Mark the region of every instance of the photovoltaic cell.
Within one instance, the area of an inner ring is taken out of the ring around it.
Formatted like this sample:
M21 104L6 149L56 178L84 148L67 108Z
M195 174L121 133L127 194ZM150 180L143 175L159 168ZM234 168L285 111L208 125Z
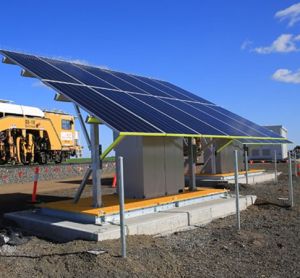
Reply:
M132 77L136 80L140 80L138 81L142 83L140 84L147 84L148 88L149 86L150 88L148 91L146 88L146 91L151 92L151 88L153 91L154 87L156 91L165 93L164 94L163 97L173 98L177 99L186 100L192 100L183 94L177 92L167 87L162 86L161 84L152 79L134 75L129 75Z
M118 103L141 117L147 121L158 127L166 133L170 133L174 132L178 134L194 134L195 131L187 127L175 120L168 116L164 113L155 109L155 107L149 105L137 99L135 95L125 94L127 93L113 92L101 89L96 89L100 93L104 95L108 98Z
M94 67L82 65L80 65L78 66L84 69L88 72L94 75L103 80L104 80L110 84L112 84L117 88L121 90L126 91L140 93L145 93L144 91L121 79L102 69Z
M208 114L209 113L204 112L200 109L197 109L192 106L188 103L185 103L181 101L175 100L171 100L167 99L169 100L164 100L164 101L189 114L192 115L197 118L201 119L205 122L223 131L227 134L230 134L234 136L248 136L250 135L244 131L246 130L236 128L236 126L230 121L222 120L216 117L214 117L216 113L212 113ZM260 134L256 133L255 135L257 136ZM199 105L204 106L204 105L199 104Z
M98 117L106 123L114 128L119 131L128 132L147 132L160 133L161 131L142 120L133 114L127 111L96 92L86 87L73 85L65 84L54 82L47 82L50 86L54 88L58 91L62 93L80 106L84 107L88 111L92 114Z
M75 79L69 76L54 68L45 62L35 56L22 54L11 52L6 51L2 51L3 53L16 62L37 76L42 79L50 79L48 80L67 82L74 83L78 83Z
M204 112L210 115L215 118L219 119L219 121L226 123L235 128L241 130L245 133L251 136L260 137L268 137L268 135L266 134L268 130L255 124L250 124L244 121L244 120L239 121L238 122L237 117L229 117L227 111L225 114L224 110L225 112L225 109L222 110L224 113L222 113L217 109L220 107L215 106L201 105L203 104L195 103L190 103L186 103L191 107Z
M158 80L156 80L154 81L160 84L165 87L171 88L171 89L176 91L179 92L184 95L191 100L198 102L200 102L206 104L215 105L215 104L194 94L179 87L171 83L164 81Z
M135 86L135 88L139 88L139 92L143 93L143 94L147 93L155 96L168 97L169 95L151 86L146 83L142 82L142 81L127 74L122 73L118 72L112 71L107 70L106 72L109 72L115 76Z
M210 107L211 109L229 117L235 121L235 122L239 122L249 126L250 127L259 131L266 137L272 137L277 138L282 137L277 134L269 130L268 129L258 125L242 117L223 108L218 106L213 106L215 107Z
M79 81L87 85L92 86L102 87L110 89L115 89L115 87L111 85L107 82L99 78L98 78L77 66L76 64L69 63L69 62L54 60L52 59L42 58L43 60L44 61L48 63L61 70L69 75L70 75Z
M161 99L150 96L140 95L135 95L135 97L149 104L154 107L155 107L161 111L165 111L172 117L176 119L180 119L180 122L188 126L194 130L199 134L203 134L212 135L210 134L219 135L229 135L224 132L225 131L220 130L201 120L191 116L164 102Z

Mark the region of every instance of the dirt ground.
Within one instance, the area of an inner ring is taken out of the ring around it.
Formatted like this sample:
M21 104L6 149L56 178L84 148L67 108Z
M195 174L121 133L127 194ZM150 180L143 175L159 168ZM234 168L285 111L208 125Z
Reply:
M127 238L128 250L128 259L119 258L120 244L118 240L95 243L96 242L75 241L67 243L55 243L34 237L16 235L17 228L10 227L10 223L2 222L2 232L13 234L18 239L16 244L0 246L0 277L300 277L300 178L294 180L294 191L295 207L291 210L279 198L288 196L287 185L287 164L280 164L278 169L285 172L280 176L278 186L271 182L253 186L241 185L241 194L254 194L258 196L257 204L241 213L241 222L242 230L238 233L235 227L235 215L215 221L208 225L162 237L138 236L131 236ZM16 196L11 192L7 192L0 195L0 213L31 206L25 202L30 195L26 193L19 193L24 197L13 203L12 197ZM45 190L40 198L44 201L61 198L57 191ZM63 182L70 187L64 189L63 199L75 191L73 187L76 181ZM87 252L91 250L100 250L105 252L100 255L93 255ZM272 167L267 165L255 165L255 167L265 168ZM9 197L6 203L1 202ZM105 190L110 190L108 185Z

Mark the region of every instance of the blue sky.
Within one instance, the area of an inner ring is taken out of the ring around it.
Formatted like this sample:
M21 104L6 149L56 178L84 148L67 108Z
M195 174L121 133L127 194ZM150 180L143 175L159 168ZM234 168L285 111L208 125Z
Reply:
M189 1L154 0L150 1L125 0L111 1L20 1L12 0L3 2L1 6L0 28L0 47L53 57L62 57L68 59L77 59L112 69L168 80L261 125L282 124L289 129L289 139L300 145L300 119L299 115L300 99L300 51L300 1L265 0ZM0 98L14 100L17 104L31 105L49 109L58 108L73 113L73 107L69 104L57 103L53 101L54 92L42 86L34 79L19 77L20 67L0 65L0 77L1 83ZM105 148L112 139L112 131L102 126L101 131L101 140Z

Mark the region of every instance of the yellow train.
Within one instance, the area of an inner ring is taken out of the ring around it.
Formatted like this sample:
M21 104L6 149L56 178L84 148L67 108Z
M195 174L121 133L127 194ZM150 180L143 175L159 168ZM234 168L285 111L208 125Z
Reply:
M80 156L81 152L81 148L78 143L78 138L79 134L75 129L75 120L74 116L62 112L50 111L43 111L39 108L12 104L6 101L0 101L0 164L21 164L28 165L33 163L46 164L50 162L60 163L68 158L75 156Z

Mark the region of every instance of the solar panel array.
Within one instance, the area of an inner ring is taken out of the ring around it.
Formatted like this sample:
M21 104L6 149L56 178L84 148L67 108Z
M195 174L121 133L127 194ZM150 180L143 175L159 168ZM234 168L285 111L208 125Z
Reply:
M274 138L285 140L279 135L206 100L168 82L109 70L70 62L1 50L2 54L40 79L44 83L62 94L105 123L116 131L135 134L137 133L179 135L189 135L213 137L251 138L260 139Z

